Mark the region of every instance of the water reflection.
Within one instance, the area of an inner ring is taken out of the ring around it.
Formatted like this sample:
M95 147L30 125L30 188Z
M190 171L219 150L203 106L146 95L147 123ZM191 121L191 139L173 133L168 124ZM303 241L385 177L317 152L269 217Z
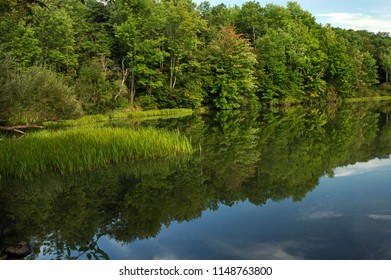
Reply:
M290 108L272 112L250 112L228 111L176 120L155 121L144 124L180 130L190 136L199 150L192 158L180 158L174 161L160 160L135 162L131 164L101 169L88 173L68 175L47 174L28 181L6 178L0 179L0 249L4 258L5 249L22 241L29 241L34 252L27 258L70 259L78 258L147 259L300 259L391 258L391 241L387 235L391 230L389 223L391 194L387 187L391 149L391 130L384 112L374 105L366 107L356 105L343 108Z
M363 174L374 171L383 172L391 170L391 162L389 161L376 158L368 162L359 162L342 168L340 167L335 169L334 172L334 177L357 176L355 175Z

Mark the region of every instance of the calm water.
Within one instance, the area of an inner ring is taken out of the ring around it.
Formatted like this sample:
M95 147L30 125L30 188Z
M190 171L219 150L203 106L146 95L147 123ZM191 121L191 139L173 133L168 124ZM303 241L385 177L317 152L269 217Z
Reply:
M0 179L0 250L24 241L29 241L34 251L30 259L100 258L121 259L391 259L391 126L388 122L389 105L359 104L335 108L293 108L262 112L257 111L247 112L232 111L173 120L164 120L145 123L115 123L122 126L151 125L168 129L178 129L190 137L198 151L192 157L167 160L141 161L126 165L103 168L90 173L66 175L47 174L30 180Z

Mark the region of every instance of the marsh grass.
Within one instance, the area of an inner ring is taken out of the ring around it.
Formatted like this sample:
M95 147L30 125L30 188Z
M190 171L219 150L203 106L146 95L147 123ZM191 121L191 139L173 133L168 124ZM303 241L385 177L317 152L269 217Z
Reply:
M150 128L131 130L127 128L108 128L79 127L66 130L52 131L42 131L30 134L19 140L6 140L0 142L0 175L7 177L26 177L51 171L64 172L77 172L93 169L100 166L130 162L139 159L162 158L173 157L182 154L190 154L193 150L190 141L178 132L171 132Z
M88 125L103 122L125 120L148 120L160 118L171 118L187 116L193 114L193 111L190 109L160 109L158 110L136 111L116 111L106 114L87 115L82 117L78 119L53 122L45 122L44 126L48 128L55 128L68 127Z

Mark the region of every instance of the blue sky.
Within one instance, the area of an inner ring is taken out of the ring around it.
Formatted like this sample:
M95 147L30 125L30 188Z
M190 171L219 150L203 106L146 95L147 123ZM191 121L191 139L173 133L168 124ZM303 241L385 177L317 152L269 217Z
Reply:
M319 23L324 24L329 23L337 27L356 29L365 29L374 32L391 32L391 0L316 0L297 0L296 2L300 4L303 9L308 11L313 15L314 15ZM232 6L235 5L241 6L247 0L208 0L213 6L221 3ZM286 6L287 0L256 0L263 6L270 3ZM194 0L198 4L204 0Z

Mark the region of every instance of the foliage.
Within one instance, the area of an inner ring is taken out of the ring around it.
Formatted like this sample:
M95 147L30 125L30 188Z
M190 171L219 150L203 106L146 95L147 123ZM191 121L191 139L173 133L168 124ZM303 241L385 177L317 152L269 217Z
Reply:
M389 83L389 76L391 72L391 46L390 46L387 51L381 54L381 65L384 70L386 74L386 77L385 82L388 83Z
M99 239L102 235L97 237L92 240L87 244L83 246L72 245L70 246L66 246L66 254L65 259L68 260L75 260L79 259L84 255L86 256L88 260L94 259L95 260L108 260L110 259L107 253L102 250L99 246L98 243ZM76 255L72 255L72 252L76 252L75 251L79 253Z
M328 86L330 91L335 91L341 95L341 97L349 97L352 93L352 78L354 68L347 52L347 47L342 38L337 36L337 34L332 30L331 26L327 26L322 30L321 39L321 44L323 52L327 55L327 65L325 69L325 77L328 82Z
M53 68L58 72L61 72L73 78L75 78L78 63L76 49L76 32L74 26L75 24L68 11L62 8L51 10L44 8L37 11L36 15L39 19L37 26L35 28L42 51L39 61L45 63Z
M117 108L121 106L121 100L125 98L123 93L127 90L125 85L121 85L119 74L112 61L104 57L100 57L89 61L81 67L78 78L76 80L76 87L78 98L81 102L86 112L90 113L105 112L111 109Z
M32 66L35 61L37 61L38 57L42 51L39 45L39 41L36 37L36 33L32 27L22 20L17 21L13 18L5 16L1 17L0 24L0 58L11 57L18 64L20 68L24 68Z
M2 83L0 93L0 105L1 117L9 123L25 123L29 124L34 123L41 122L45 120L56 120L81 116L83 112L80 105L72 91L61 78L56 73L49 69L44 67L34 66L23 72L14 72L9 75L9 69L7 74L8 78ZM3 65L1 71L5 70Z
M210 53L208 57L208 63L210 66L210 74L213 80L210 91L215 97L213 101L216 107L220 109L232 109L241 107L241 105L251 103L255 98L255 85L253 73L253 67L256 63L256 59L249 42L240 35L236 34L234 27L228 26L221 29L216 39L210 43Z
M81 0L33 0L29 1L3 0L0 6L0 59L10 58L14 64L14 70L28 73L30 68L38 67L49 68L57 73L70 88L75 88L76 97L87 114L97 114L128 106L140 105L147 109L164 108L197 108L203 106L213 106L220 109L233 109L253 104L257 99L268 103L279 104L331 102L357 96L366 97L377 84L389 83L391 38L389 33L372 33L364 30L356 31L319 25L310 13L302 9L298 3L288 2L286 6L271 4L262 5L254 1L245 2L242 6L212 5L206 1L197 6L190 0L119 0L113 1ZM33 91L25 99L35 99ZM3 119L15 117L3 114Z

